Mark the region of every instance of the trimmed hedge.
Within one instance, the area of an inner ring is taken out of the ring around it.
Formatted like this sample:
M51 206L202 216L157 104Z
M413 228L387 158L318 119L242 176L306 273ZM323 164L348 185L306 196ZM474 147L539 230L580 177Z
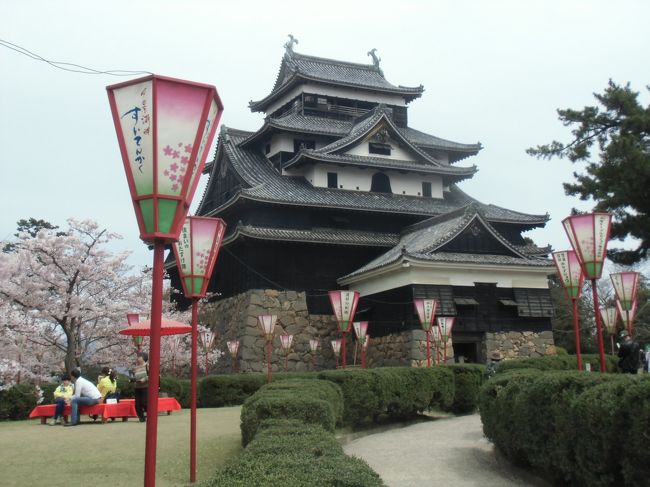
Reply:
M508 360L500 362L496 370L497 374L515 369L528 368L532 368L540 370L577 370L577 359L575 355L555 355L544 357ZM591 371L596 372L600 370L600 360L598 354L582 354L583 368L588 362L591 366ZM606 370L611 373L616 373L620 372L617 364L619 359L615 356L606 354Z
M0 391L0 420L14 420L27 418L30 412L36 404L37 399L35 385L31 384L19 384L9 389Z
M251 396L261 387L267 383L267 375L260 373L246 373L243 374L215 375L206 377L200 380L198 389L199 401L202 407L217 407L241 405L247 398ZM313 372L307 372L303 373L273 373L273 380L275 382L290 379L317 379L317 374Z
M299 420L275 420L263 421L255 437L241 455L232 463L228 465L212 479L204 484L207 487L225 486L232 487L239 486L274 487L282 485L294 487L330 486L345 487L380 487L385 485L376 473L362 460L346 456L334 436L319 425L305 424Z
M447 366L452 370L454 378L454 390L453 403L451 406L451 411L457 414L466 414L474 412L476 410L478 403L479 390L485 378L485 366L478 364L460 364Z
M511 461L531 467L557 484L603 487L613 485L646 486L650 477L650 456L647 434L650 429L650 379L646 376L587 374L576 371L541 372L537 370L524 369L497 375L481 388L479 401L484 433Z
M334 432L336 424L340 421L343 408L343 398L339 387L331 382L319 380L293 379L278 381L264 386L252 396L246 400L242 408L241 419L242 445L247 445L254 437L260 424L266 419L297 419L307 424L318 424L328 431Z
M447 410L452 406L454 398L454 373L451 367L416 368L402 367L387 367L367 370L356 369L325 371L318 374L319 378L333 382L340 386L344 396L344 406L343 423L353 425L362 425L377 421L381 416L387 416L392 419L403 419L432 407Z

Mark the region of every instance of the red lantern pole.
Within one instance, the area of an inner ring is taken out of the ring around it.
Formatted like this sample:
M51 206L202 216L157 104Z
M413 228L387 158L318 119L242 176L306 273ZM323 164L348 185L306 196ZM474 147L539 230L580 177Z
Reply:
M162 315L163 278L164 266L164 255L165 241L157 238L154 242L153 274L152 285L151 326L149 368L149 378L147 396L147 412L145 450L145 462L144 483L145 487L155 487L157 438L158 400L160 365L160 339Z
M591 280L592 285L594 305L596 311L595 312L596 324L597 330L598 344L600 363L600 372L606 372L606 365L604 347L603 333L600 313L599 312L597 285L596 284L596 278Z
M346 369L346 335L353 320L360 295L358 291L329 291L330 301L336 317L339 329L342 335L342 368Z
M192 298L192 318L191 357L191 416L190 439L190 482L196 482L196 429L197 423L196 412L197 402L198 348L198 298Z
M271 362L272 344L272 340L267 340L267 383L271 383L272 381L272 369Z
M581 343L580 342L579 317L578 319L578 304L577 299L571 299L573 307L573 325L574 329L575 343L577 363L577 369L582 371Z

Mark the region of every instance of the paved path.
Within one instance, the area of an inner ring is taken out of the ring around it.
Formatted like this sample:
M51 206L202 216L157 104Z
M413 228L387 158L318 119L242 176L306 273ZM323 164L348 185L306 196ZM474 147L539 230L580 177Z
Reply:
M364 459L379 474L389 487L420 487L433 486L456 487L464 486L497 487L514 487L527 486L546 487L550 485L524 471L509 464L505 459L495 452L492 444L483 436L480 415L474 415L446 418L420 423L367 436L352 441L344 446L345 453Z

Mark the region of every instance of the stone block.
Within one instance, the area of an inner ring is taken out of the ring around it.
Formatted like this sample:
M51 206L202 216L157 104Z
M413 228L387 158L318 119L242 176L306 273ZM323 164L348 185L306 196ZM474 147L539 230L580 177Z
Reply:
M261 296L255 292L252 292L250 296L249 303L252 305L256 305L261 306L263 305L263 301L262 296Z
M295 301L298 299L298 295L297 292L293 291L287 291L286 294L286 299L290 301Z
M277 290L271 289L266 289L264 292L265 295L270 297L277 298L280 294L281 293Z
M298 301L293 302L293 309L297 312L307 312L307 308L306 301L302 300ZM307 317L306 313L304 316Z
M552 331L544 331L539 334L539 338L549 340L553 340L553 335Z

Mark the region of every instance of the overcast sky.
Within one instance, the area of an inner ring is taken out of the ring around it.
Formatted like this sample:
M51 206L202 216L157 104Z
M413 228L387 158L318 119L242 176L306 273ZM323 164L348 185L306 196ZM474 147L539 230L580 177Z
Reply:
M49 60L74 63L100 70L141 70L216 85L225 106L222 124L251 131L261 127L262 115L249 112L248 101L264 98L273 86L289 32L299 40L296 52L360 63L371 63L366 53L376 47L386 79L395 84L426 87L423 96L409 105L409 123L413 128L458 142L484 144L480 154L458 164L476 164L480 172L459 187L478 200L529 213L551 215L546 228L526 233L540 245L550 244L558 251L569 247L560 223L573 206L587 210L590 205L564 195L561 182L570 181L573 168L568 161L540 161L527 156L524 149L556 139L567 140L569 133L557 119L556 109L594 104L593 92L602 92L610 78L642 92L650 81L650 36L647 29L650 2L640 0L604 1L460 1L252 1L226 2L214 1L114 0L110 2L23 0L3 0L0 4L0 39L19 45ZM104 86L128 79L105 75L87 75L65 72L0 46L0 151L1 183L0 240L11 237L20 218L42 218L64 227L67 217L90 218L124 236L117 248L133 250L132 265L150 265L152 256L140 242ZM202 195L199 187L194 207ZM649 103L645 91L641 101Z

